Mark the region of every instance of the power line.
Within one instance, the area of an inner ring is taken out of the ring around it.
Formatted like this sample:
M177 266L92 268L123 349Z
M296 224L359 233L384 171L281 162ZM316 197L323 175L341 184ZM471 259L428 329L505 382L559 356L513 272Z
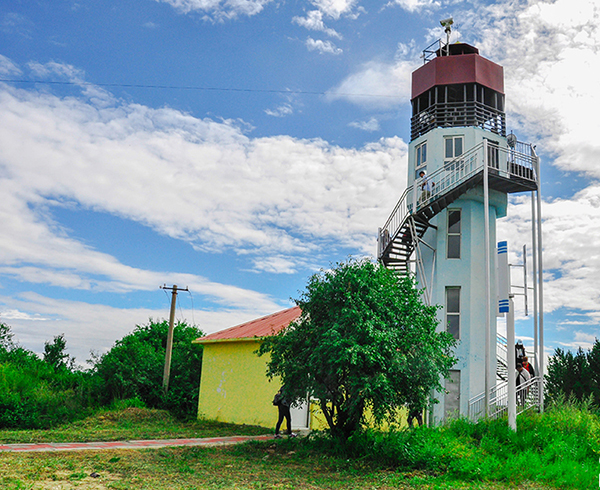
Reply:
M71 86L91 86L121 88L136 88L149 89L172 90L216 91L246 93L264 93L279 94L302 95L331 95L351 97L396 98L404 98L403 96L397 95L373 94L347 93L338 93L332 94L327 92L317 91L290 90L272 89L260 89L229 87L207 87L201 86L167 85L137 84L129 83L97 83L85 82L32 80L18 79L0 79L0 82L9 83L32 84L66 85Z

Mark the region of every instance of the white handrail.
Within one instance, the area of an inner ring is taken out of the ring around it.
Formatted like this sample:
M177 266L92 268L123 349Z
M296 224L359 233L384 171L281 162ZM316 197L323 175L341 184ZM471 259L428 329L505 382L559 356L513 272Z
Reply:
M517 401L517 414L539 406L539 392L542 381L541 377L536 376L518 386L516 391ZM507 382L501 382L490 389L489 403L490 405L489 418L495 418L501 416L507 412L508 404L508 386ZM469 399L468 414L468 418L475 422L485 417L485 394L483 392Z
M389 243L395 239L409 215L422 209L434 201L447 194L478 173L486 162L489 169L507 178L514 177L533 182L537 181L535 162L535 156L532 152L530 145L518 142L515 148L504 148L488 143L486 152L484 143L480 143L455 159L445 162L443 166L422 179L417 179L414 184L405 190L385 224L380 230L378 256L381 257ZM429 183L429 190L421 188L425 183ZM415 186L417 190L415 195Z

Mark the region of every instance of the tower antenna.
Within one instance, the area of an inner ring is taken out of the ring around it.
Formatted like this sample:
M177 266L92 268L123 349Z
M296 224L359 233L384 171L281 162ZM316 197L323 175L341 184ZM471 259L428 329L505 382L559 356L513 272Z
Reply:
M449 56L449 46L451 30L452 30L451 26L452 26L454 22L452 17L449 17L449 18L441 20L440 23L445 29L445 32L447 36L446 49L446 55Z

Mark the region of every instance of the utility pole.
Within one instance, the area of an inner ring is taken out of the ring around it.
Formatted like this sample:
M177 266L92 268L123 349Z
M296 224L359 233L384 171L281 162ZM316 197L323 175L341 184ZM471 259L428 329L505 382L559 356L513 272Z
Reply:
M175 315L177 291L189 291L187 287L185 289L179 288L175 285L168 287L164 285L159 288L166 290L171 290L172 294L170 311L169 326L166 349L164 370L163 375L163 388L165 395L168 391L170 375L171 359L173 341L174 321Z

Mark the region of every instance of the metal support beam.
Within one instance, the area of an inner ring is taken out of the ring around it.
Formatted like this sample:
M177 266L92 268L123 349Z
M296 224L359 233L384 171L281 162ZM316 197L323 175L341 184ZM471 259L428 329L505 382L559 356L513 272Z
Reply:
M490 240L489 225L490 221L489 214L489 177L487 157L488 153L488 142L485 138L483 141L483 179L484 201L484 231L485 239L484 243L485 251L485 280L486 284L485 319L485 369L484 373L485 377L485 411L486 417L489 416L490 378L490 360L491 334L490 330L491 324L490 320L491 308L491 287L490 268L491 264L490 251Z
M541 201L541 186L540 163L540 158L536 154L536 166L538 182L538 186L536 194L537 200L537 224L538 246L538 271L539 293L539 358L540 356L539 365L540 369L538 373L540 380L539 391L540 395L540 412L544 413L544 387L543 383L544 375L544 334L543 321L544 317L543 304L543 265L542 254L543 250L542 241L542 224Z
M516 379L515 375L516 369L516 363L514 346L515 344L515 326L514 303L513 296L509 294L509 311L507 315L507 347L513 347L511 348L507 348L507 367L508 399L507 403L508 413L508 425L511 430L516 431L517 427L516 422Z

